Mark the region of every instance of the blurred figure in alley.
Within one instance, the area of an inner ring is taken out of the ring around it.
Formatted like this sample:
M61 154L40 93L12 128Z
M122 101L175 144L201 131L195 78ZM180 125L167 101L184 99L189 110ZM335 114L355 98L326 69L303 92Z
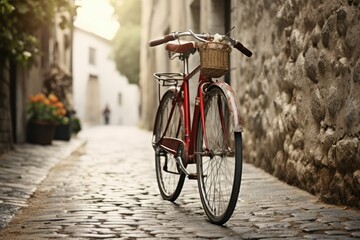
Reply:
M104 110L103 109L103 113L105 124L106 125L108 125L110 120L110 116L111 112L109 107L107 103Z

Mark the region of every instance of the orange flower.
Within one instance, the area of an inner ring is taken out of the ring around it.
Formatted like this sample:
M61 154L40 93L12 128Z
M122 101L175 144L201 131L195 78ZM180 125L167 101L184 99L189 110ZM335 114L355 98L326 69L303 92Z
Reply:
M58 102L58 99L56 95L52 94L51 93L48 97L48 98L50 101L50 102L54 103Z
M46 105L50 105L50 100L46 98L45 99L44 98L42 102Z
M63 107L61 110L60 108L60 114L63 116L65 116L67 112Z
M37 101L42 101L47 98L46 97L43 93L42 93L40 93L36 95Z
M54 104L54 106L61 109L62 108L64 108L64 104L62 102L58 102Z
M66 115L66 110L63 103L59 101L59 100L54 94L50 94L47 98L43 93L40 93L35 95L29 96L29 102L30 102L28 110L29 118L31 120L37 120L54 122L58 124L63 124L69 121Z
M64 109L54 109L52 113L54 116L65 116L66 112L66 110Z

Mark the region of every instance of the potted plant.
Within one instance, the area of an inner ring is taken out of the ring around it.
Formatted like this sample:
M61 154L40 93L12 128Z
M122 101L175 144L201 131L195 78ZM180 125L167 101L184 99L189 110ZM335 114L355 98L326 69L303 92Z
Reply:
M72 114L73 110L71 97L72 91L72 78L69 72L68 72L63 68L56 64L52 64L50 68L46 73L43 83L43 89L44 93L49 94L51 93L57 96L59 100L63 103L64 107L66 110L66 116L68 117L68 121L65 123L61 123L57 124L55 128L54 139L59 140L66 140L66 141L70 140L72 131L71 130L71 125L73 117Z
M54 138L56 140L62 140L69 141L71 137L71 123L73 120L71 114L67 114L68 121L67 122L63 122L58 124L57 123L55 127Z
M31 143L46 145L51 144L54 134L56 124L65 124L68 122L68 118L66 116L66 111L63 103L59 101L57 97L53 94L46 95L42 93L40 93L29 97L29 101L28 113L29 117L27 129L27 141Z

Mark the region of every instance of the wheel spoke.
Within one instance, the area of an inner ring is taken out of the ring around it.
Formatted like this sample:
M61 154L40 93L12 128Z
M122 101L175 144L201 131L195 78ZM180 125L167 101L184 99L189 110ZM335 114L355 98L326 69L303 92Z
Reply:
M177 198L181 191L185 177L184 174L179 173L177 164L173 155L168 153L164 154L158 154L156 157L156 165L157 179L160 192L163 198L167 200L173 201ZM164 96L160 103L158 115L156 119L156 124L155 135L156 141L158 141L165 133L165 137L174 137L178 138L183 139L183 126L180 107L176 106L172 115L168 128L166 129L169 119L171 115L173 105L172 102L174 97L174 93L169 91Z
M233 130L234 123L225 96L219 88L215 88L208 93L207 100L205 104L205 116L206 136L203 136L201 123L199 123L198 142L196 145L196 152L206 152L206 154L196 154L198 168L199 180L199 189L204 209L210 220L215 223L222 224L228 220L232 214L236 204L239 191L241 175L241 148L236 150L235 139L235 134ZM208 147L204 143L204 137L207 137Z

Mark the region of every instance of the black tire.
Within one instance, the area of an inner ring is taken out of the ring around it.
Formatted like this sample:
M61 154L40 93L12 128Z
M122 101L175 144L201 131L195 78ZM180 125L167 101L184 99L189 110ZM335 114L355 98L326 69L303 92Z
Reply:
M155 160L156 174L158 185L162 198L169 201L175 201L179 195L182 189L184 182L185 178L185 174L179 170L179 168L175 160L174 155L167 153L159 148L155 148ZM158 109L156 119L154 126L154 130L155 142L157 142L163 134L165 130L166 126L171 110L173 101L175 94L173 91L169 90L163 96ZM181 106L177 105L172 117L169 127L166 134L166 137L173 137L177 138L184 139L184 124L182 115L182 111Z
M198 186L203 207L206 214L211 222L220 225L226 223L232 215L237 202L240 189L242 170L242 132L234 132L234 125L232 113L230 110L226 96L223 92L220 87L211 87L206 94L205 105L205 126L209 149L207 152L203 136L203 129L200 119L198 126L196 148L196 153L210 153L208 154L196 154L197 169L198 175Z

